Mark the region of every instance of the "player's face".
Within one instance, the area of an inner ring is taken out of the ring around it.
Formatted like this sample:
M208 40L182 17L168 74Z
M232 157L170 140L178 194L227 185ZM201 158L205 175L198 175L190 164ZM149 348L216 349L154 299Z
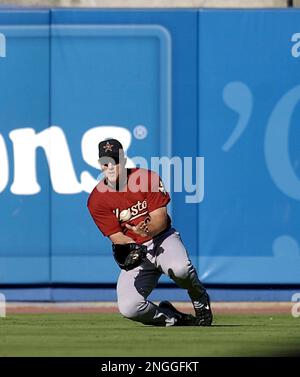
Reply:
M107 178L109 182L114 183L116 182L119 176L120 164L114 164L110 162L107 164L101 165L101 166L106 178Z
M125 163L117 161L115 161L111 159L110 159L106 161L100 161L101 170L102 170L105 176L109 182L113 184L116 183L122 171L123 168L124 170Z

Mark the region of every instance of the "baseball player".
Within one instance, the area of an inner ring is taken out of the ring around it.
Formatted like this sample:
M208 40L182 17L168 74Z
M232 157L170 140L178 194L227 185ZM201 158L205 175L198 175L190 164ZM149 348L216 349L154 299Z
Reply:
M109 139L100 142L98 146L99 152L99 163L105 178L99 182L90 195L88 201L88 208L94 221L104 236L109 237L112 242L113 254L121 269L117 285L117 294L119 311L125 317L147 325L168 326L210 326L213 318L209 297L204 287L200 282L179 234L172 226L170 217L167 212L167 205L170 201L170 196L165 190L160 177L153 171L140 168L129 169L125 168L126 160L121 143L115 139ZM147 299L149 295L156 286L162 274L168 275L179 287L186 289L191 300L195 311L195 316L178 311L169 301L164 301L157 305Z

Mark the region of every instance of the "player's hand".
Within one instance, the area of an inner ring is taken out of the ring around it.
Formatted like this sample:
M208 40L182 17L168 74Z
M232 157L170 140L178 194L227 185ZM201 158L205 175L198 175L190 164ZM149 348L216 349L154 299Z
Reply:
M149 236L149 229L147 224L149 221L149 219L147 217L146 219L142 221L135 226L128 224L126 224L126 227L130 230L139 235L143 237L145 237Z

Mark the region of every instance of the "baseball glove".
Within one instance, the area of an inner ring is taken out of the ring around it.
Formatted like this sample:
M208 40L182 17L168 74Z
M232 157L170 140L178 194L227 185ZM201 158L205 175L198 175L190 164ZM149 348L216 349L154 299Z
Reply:
M140 265L146 257L147 247L143 245L135 243L129 243L125 244L112 244L114 259L121 269L128 271Z

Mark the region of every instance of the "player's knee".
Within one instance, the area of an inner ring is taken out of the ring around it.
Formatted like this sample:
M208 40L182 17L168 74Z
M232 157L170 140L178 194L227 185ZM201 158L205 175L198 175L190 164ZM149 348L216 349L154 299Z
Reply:
M118 305L120 313L125 317L129 319L135 320L139 317L140 313L140 309L143 304L144 303L127 300L125 301L118 301Z
M187 264L182 264L184 265L175 265L170 268L169 267L168 274L172 279L176 279L185 280L189 275L189 269Z

